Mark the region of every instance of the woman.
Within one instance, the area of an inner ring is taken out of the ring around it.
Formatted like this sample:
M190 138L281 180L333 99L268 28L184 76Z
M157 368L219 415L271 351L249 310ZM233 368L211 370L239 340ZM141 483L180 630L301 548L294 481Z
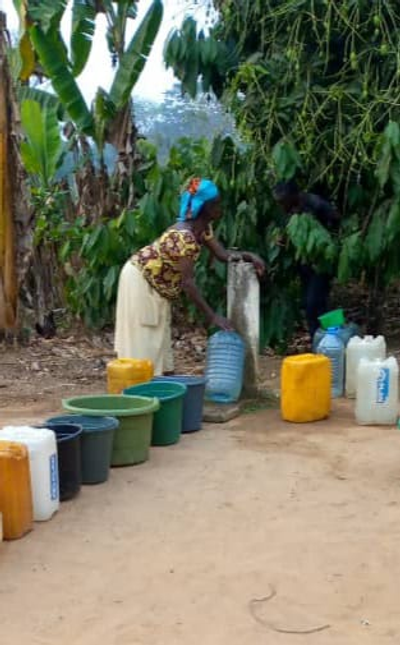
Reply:
M214 237L212 223L221 217L220 195L216 185L208 179L193 179L181 198L178 222L169 228L156 241L137 252L123 267L119 281L116 316L115 350L120 358L146 358L153 361L156 375L173 373L173 358L171 344L171 304L183 291L204 315L209 326L214 326L224 330L233 330L230 321L214 312L199 292L194 279L194 267L204 244L219 261L228 262L230 255ZM242 253L240 258L253 263L260 276L264 271L264 262L252 253Z

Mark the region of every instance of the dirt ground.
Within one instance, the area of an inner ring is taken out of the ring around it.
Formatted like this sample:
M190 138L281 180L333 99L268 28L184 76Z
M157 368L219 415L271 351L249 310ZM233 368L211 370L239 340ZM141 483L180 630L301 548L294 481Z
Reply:
M60 407L62 398L84 394L105 392L107 387L106 367L108 362L114 358L111 334L87 336L77 331L73 333L66 333L58 338L47 340L40 337L34 338L27 347L0 346L0 425L13 420L14 416L31 410L46 413L47 409L56 410ZM194 333L189 331L174 342L174 349L177 372L192 374L202 374L204 370L206 338L201 332ZM260 361L261 379L265 388L279 388L279 373L280 359L272 356L263 356Z
M300 643L323 645L383 645L400 643L399 585L400 433L394 428L362 428L355 426L350 403L339 400L329 421L301 426L282 423L277 409L246 414L224 425L206 425L201 432L184 437L175 447L152 449L150 461L142 466L113 469L108 484L84 488L76 500L63 504L57 516L48 523L36 524L33 532L20 541L0 544L0 620L2 645L100 645L290 645ZM69 370L61 369L60 343L40 340L35 367L31 351L13 350L0 355L0 424L39 421L60 410L60 396L104 389L105 350L75 339L70 345L72 360ZM263 364L265 382L276 384L278 362L265 358ZM185 369L185 356L177 362Z

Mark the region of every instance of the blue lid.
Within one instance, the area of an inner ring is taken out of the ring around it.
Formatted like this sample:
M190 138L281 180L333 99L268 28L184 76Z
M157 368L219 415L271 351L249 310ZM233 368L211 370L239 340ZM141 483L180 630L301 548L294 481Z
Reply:
M204 385L206 384L206 380L205 376L177 374L179 375L161 376L157 376L153 378L151 382L159 381L166 381L171 382L171 381L183 384L187 386Z
M161 401L167 401L182 397L186 394L188 388L184 384L174 381L154 381L156 380L141 384L124 389L123 393L126 395L138 395L156 397Z
M82 434L83 430L82 426L75 419L73 423L69 420L67 422L59 423L52 423L47 420L45 424L41 426L35 426L38 427L47 428L55 433L57 443L59 443L70 440L77 437Z
M63 415L50 418L45 422L54 425L62 425L70 423L77 424L82 427L83 432L91 432L112 430L116 430L119 425L119 421L114 417L94 417L86 415Z

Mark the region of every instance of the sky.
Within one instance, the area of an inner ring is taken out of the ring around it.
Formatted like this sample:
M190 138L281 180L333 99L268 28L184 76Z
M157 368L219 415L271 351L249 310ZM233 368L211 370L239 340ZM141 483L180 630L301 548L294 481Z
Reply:
M162 53L165 40L172 29L181 25L189 4L188 0L164 0L164 19L152 51L143 73L134 91L134 95L158 102L162 101L164 93L171 88L174 82L172 71L165 69ZM92 100L98 86L108 90L113 76L108 50L105 44L105 16L99 16L96 25L96 32L89 61L85 69L78 79L78 83L88 103ZM18 20L12 0L0 0L0 10L5 11L9 30L18 33ZM151 4L151 0L140 0L138 20L132 22L128 37L134 33L135 26ZM62 24L62 31L64 38L68 43L71 21L69 5ZM196 17L201 23L204 19L204 12L198 8Z

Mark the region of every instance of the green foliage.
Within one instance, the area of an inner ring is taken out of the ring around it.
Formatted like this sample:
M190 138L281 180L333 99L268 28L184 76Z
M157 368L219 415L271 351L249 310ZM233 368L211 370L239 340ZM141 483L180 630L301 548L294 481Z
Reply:
M70 69L66 53L66 48L59 31L51 31L45 32L39 25L35 25L30 28L30 35L33 45L43 67L51 80L58 97L65 108L69 116L81 132L93 136L95 135L94 119L85 101Z
M106 130L107 124L113 120L116 114L116 107L109 95L106 91L99 87L96 94L93 104L93 112L95 128L95 140L98 147L102 152L106 139Z
M212 91L220 98L226 80L226 76L230 69L234 69L237 63L235 49L225 43L218 40L211 35L206 38L203 30L198 33L196 21L189 16L183 23L181 29L172 31L165 45L164 52L164 57L167 68L172 67L177 77L181 82L184 89L193 99L196 95L198 90L198 77L202 80L202 92L208 92Z
M59 101L79 133L94 137L98 146L101 150L119 112L129 105L132 91L140 76L151 50L162 20L163 8L161 0L154 0L125 50L125 42L127 20L136 17L137 4L136 0L125 0L119 2L116 11L113 2L97 2L93 0L74 0L72 8L71 53L71 61L68 55L68 49L61 35L60 24L67 5L66 0L26 0L22 2L15 0L20 18L22 34L20 44L20 78L25 81L34 73L37 58L45 75L50 79ZM105 13L108 25L108 42L110 51L117 69L109 95L99 87L92 110L87 105L74 77L81 73L87 63L95 30L95 19L99 12Z
M291 216L287 228L288 238L293 245L295 250L295 257L296 261L312 266L316 271L321 273L325 272L334 273L334 265L337 258L337 244L327 229L323 226L311 215L304 213Z
M400 213L399 209L400 183L400 69L398 52L400 47L400 14L398 1L341 0L269 0L265 2L250 0L216 0L215 5L220 12L218 21L205 40L192 23L190 30L182 28L171 35L165 53L166 63L173 68L184 89L192 95L198 90L197 79L206 76L213 88L233 112L242 135L252 147L253 167L272 171L256 177L268 195L273 177L286 180L296 176L301 186L336 201L342 216L340 239L328 240L317 224L306 218L293 218L287 230L295 256L319 266L336 268L338 280L365 279L371 286L372 292L382 291L400 276L399 249ZM198 50L208 41L210 47L231 48L236 55L216 70L213 62L193 64L188 53L190 41L194 39ZM279 229L279 214L275 211L269 234ZM286 269L282 262L274 280Z
M74 0L72 12L71 54L73 75L78 76L82 71L86 64L90 54L93 38L95 31L96 5L95 0Z
M77 218L73 225L65 219L65 213L68 202L68 196L66 192L61 190L59 186L33 186L31 192L33 205L37 214L34 233L34 242L36 246L42 244L53 244L59 247L74 239L77 243L81 236L82 218Z
M390 121L384 131L382 136L378 142L377 162L376 175L381 189L384 189L390 180L393 187L393 191L398 195L400 194L400 176L399 172L400 168L399 164L400 160L400 128L397 122Z
M146 63L161 24L163 13L163 6L161 0L153 0L153 1L125 51L123 53L120 59L118 68L110 90L110 97L117 109L122 108L129 100L133 89Z
M67 5L67 0L29 0L29 2L24 2L23 4L27 5L27 12L29 19L36 23L40 24L42 30L46 33L55 28L58 28Z
M283 139L276 144L272 150L272 159L277 177L281 180L285 181L289 180L295 176L302 166L301 159L296 149L293 144Z
M254 166L250 150L237 148L230 137L216 139L212 145L208 141L183 139L172 148L166 165L159 165L155 147L145 141L138 141L139 161L132 177L133 188L137 197L137 206L132 210L123 210L119 216L111 219L106 215L96 224L91 223L90 214L75 217L65 217L68 210L68 195L56 185L32 189L37 216L35 243L56 245L66 277L66 295L71 309L90 327L100 327L113 322L119 272L126 260L138 249L151 242L176 220L179 204L179 194L191 176L198 175L212 177L222 190L224 216L216 228L215 234L228 247L237 247L260 252L267 262L269 281L263 290L262 307L262 343L283 345L298 316L297 289L291 278L294 274L294 254L288 254L279 241L284 228L276 225L276 210L269 194L265 193L257 178L263 177L263 168ZM219 313L226 313L226 266L216 261L211 263L209 253L204 250L196 267L196 281L204 296ZM186 302L187 316L199 321L199 313L190 302Z
M155 148L147 142L139 141L139 150L141 161L138 165L132 179L138 199L137 209L123 211L119 217L111 220L106 218L97 225L86 225L84 220L80 221L79 230L74 223L70 228L77 233L67 240L60 248L60 257L67 266L67 271L70 277L67 284L67 297L74 312L82 318L87 326L100 327L113 322L119 273L123 265L135 251L152 241L176 220L181 186L186 182L191 168L200 172L204 170L207 157L207 143L198 142L193 145L188 141L183 141L181 146L173 149L168 163L164 167L158 164Z
M63 148L57 117L55 109L49 106L47 108L41 109L40 105L35 101L26 99L22 102L21 109L21 118L26 140L21 143L21 154L26 170L34 176L44 188L48 188L51 182L54 180L56 169L61 159Z
M30 100L35 102L40 105L43 110L49 108L56 111L59 120L65 120L65 113L57 97L53 94L44 90L39 89L25 85L18 84L17 89L17 94L18 100L21 105L26 100Z

